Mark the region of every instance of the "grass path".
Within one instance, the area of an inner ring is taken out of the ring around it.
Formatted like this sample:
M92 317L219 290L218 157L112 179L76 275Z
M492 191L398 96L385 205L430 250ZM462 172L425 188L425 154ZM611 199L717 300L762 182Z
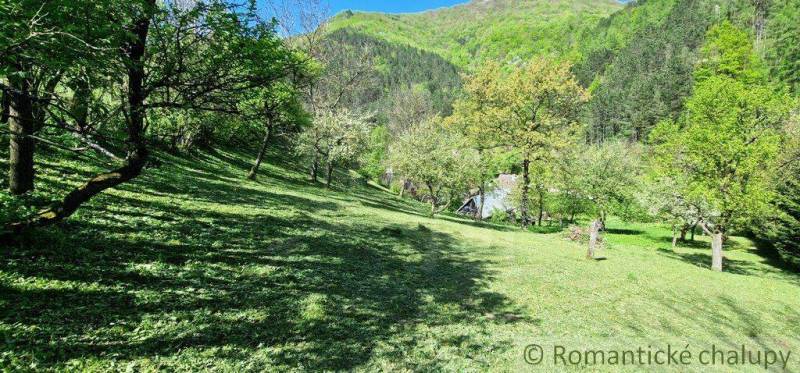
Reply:
M307 182L296 164L266 165L258 182L243 181L248 157L226 152L185 159L164 156L165 162L134 183L103 195L58 230L39 232L8 248L0 255L0 368L74 370L199 370L214 368L224 371L298 370L575 370L581 368L554 366L550 360L535 368L523 361L523 347L534 342L550 349L557 344L572 349L632 349L649 346L686 348L694 352L715 346L784 349L800 355L800 277L777 268L758 254L752 243L740 237L726 254L727 273L709 271L710 254L705 243L671 250L668 231L660 226L611 224L605 261L585 261L583 247L563 239L560 234L534 234L507 227L480 225L454 217L426 218L424 205L398 199L374 187L353 182L331 193ZM44 195L74 183L92 170L71 162L51 163L45 160L38 190ZM632 366L591 366L589 370L642 370ZM655 369L707 371L711 367L696 365ZM793 355L788 370L800 371L800 356ZM731 366L715 366L718 371L730 371Z

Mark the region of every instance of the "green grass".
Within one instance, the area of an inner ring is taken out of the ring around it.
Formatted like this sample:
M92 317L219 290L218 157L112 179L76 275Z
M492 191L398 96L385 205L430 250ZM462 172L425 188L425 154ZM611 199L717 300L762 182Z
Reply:
M572 348L619 349L671 345L696 351L716 346L800 350L800 277L777 268L745 239L739 237L726 253L727 273L709 271L710 250L702 243L671 250L668 230L657 225L611 223L603 261L586 261L583 245L564 240L561 233L537 234L508 227L477 224L451 216L428 219L423 205L397 198L378 188L340 176L337 189L329 192L307 181L299 164L267 164L258 182L244 181L249 155L222 151L183 158L162 155L163 163L136 181L100 196L59 228L32 233L21 242L4 248L0 258L0 368L11 370L39 369L100 371L115 370L215 370L226 371L295 370L461 370L524 371L523 347L531 343ZM56 162L46 156L41 162L40 194L50 194L76 182L93 170L73 161ZM695 365L660 369L705 371L709 368ZM594 367L589 370L639 370L643 367ZM564 370L544 363L542 371ZM788 368L798 370L797 355Z

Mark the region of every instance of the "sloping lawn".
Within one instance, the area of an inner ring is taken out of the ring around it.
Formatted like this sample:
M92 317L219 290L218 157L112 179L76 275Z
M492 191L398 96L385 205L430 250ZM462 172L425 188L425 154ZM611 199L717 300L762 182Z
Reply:
M71 370L215 370L228 371L295 370L619 370L730 371L734 366L693 364L688 366L567 366L555 364L551 353L557 344L569 349L629 350L643 347L689 349L694 354L710 348L792 350L788 370L800 370L800 277L777 268L745 239L736 238L726 253L726 273L709 271L710 251L705 241L672 250L668 230L654 225L611 223L603 262L585 260L583 246L563 239L561 233L536 234L509 227L476 224L456 217L426 218L424 205L398 199L375 187L342 177L336 190L328 191L307 181L300 164L266 164L258 182L244 181L249 159L247 154L221 152L184 159L162 155L162 163L131 184L105 194L57 229L36 232L2 249L0 256L0 368ZM66 187L92 171L74 162L52 163L46 159L40 162L39 197ZM546 360L536 366L526 364L523 351L529 343L543 346ZM741 365L734 368L757 371L764 367Z

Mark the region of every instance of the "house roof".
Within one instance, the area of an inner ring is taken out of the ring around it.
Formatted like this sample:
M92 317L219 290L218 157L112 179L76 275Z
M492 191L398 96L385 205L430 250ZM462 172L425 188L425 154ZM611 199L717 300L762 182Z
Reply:
M508 199L508 197L518 182L518 175L506 174L500 174L494 183L495 187L485 193L485 200L483 208L482 218L487 218L491 216L494 210L500 210L507 211L513 207ZM481 199L481 195L475 195L467 199L458 211L463 211L472 200L476 205L480 205Z
M499 188L511 190L517 185L518 181L518 175L510 174L500 174L495 181L495 185Z

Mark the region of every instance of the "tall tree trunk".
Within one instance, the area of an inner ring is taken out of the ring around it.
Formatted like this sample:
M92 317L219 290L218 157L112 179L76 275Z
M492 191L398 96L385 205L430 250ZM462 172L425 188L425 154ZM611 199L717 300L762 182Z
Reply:
M672 247L674 250L677 246L678 236L677 232L677 228L675 224L673 224L672 227Z
M539 207L538 220L538 224L541 228L542 225L544 210L543 200L544 196L544 192L542 189L538 189L538 201Z
M529 186L530 180L529 169L530 161L527 155L523 161L523 178L522 193L520 207L520 212L522 221L522 225L525 229L528 227L530 218L529 217L528 207L529 203Z
M723 264L723 238L724 234L722 229L718 226L714 227L713 232L706 222L701 222L700 225L704 232L711 237L712 241L711 245L712 247L712 262L711 266L712 270L721 272Z
M271 133L269 126L265 131L265 135L262 142L260 149L255 162L247 176L247 178L251 180L255 180L261 163L262 163L269 141Z
M595 219L590 226L590 232L589 244L587 254L587 259L594 259L598 242L600 238L600 231L602 227L602 224L599 219Z
M86 80L79 78L75 80L72 88L74 92L70 108L71 115L75 120L75 128L77 132L82 134L88 129L89 107L89 103L91 96L91 90Z
M603 229L603 231L606 227L607 216L607 212L605 210L601 210L600 217L600 229Z
M326 188L330 189L332 181L333 169L334 171L333 163L327 160L326 165L327 170L326 177Z
M429 190L430 196L430 201L431 207L430 216L431 218L435 217L436 209L436 199L434 190L431 183L426 183L427 186Z
M88 83L85 79L79 78L75 80L72 88L74 92L70 108L71 116L75 119L74 127L75 131L71 133L75 138L82 142L97 153L118 162L123 161L123 159L104 147L102 144L92 139L89 133L91 129L89 125L89 109L92 91ZM177 148L176 140L174 137L171 145L173 149Z
M686 224L683 224L680 230L680 241L682 242L686 242L686 238L689 228L690 230L690 225Z
M129 62L127 70L128 89L127 96L128 105L127 136L128 155L123 166L113 171L97 175L82 186L70 192L61 202L25 221L8 225L6 229L14 233L19 233L29 228L49 225L63 220L70 216L84 203L103 191L128 181L139 175L147 161L148 151L143 136L145 111L144 102L146 97L143 83L145 75L143 60L150 23L150 10L155 9L155 0L147 0L148 11L134 21L131 32L134 36L123 49L124 56Z
M20 195L32 190L34 186L34 163L35 141L31 136L35 133L35 123L33 101L30 95L31 83L28 78L9 79L13 91L9 92L10 96L9 115L8 122L10 135L9 152L9 190L11 194Z
M761 52L766 33L766 23L767 13L769 6L769 0L752 0L754 7L755 6L753 23L754 27L755 39L754 46L757 52Z
M692 227L691 226L690 232L691 230L690 241L694 242L695 240L695 235L697 224L696 222Z
M312 181L316 183L318 179L319 157L318 152L315 151L310 169L310 173Z
M4 91L0 91L0 125L6 125L9 119L10 101L10 96L7 92L3 90Z

